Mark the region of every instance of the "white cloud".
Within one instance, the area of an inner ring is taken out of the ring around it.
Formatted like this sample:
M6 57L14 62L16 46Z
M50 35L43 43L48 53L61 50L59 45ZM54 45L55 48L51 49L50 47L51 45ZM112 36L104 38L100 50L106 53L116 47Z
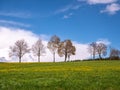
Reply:
M71 57L74 59L72 60L77 60L81 59L81 60L90 58L90 54L88 52L88 44L82 44L77 42L73 42L74 46L75 44L76 50L76 55Z
M106 8L105 9L100 11L100 13L105 13L112 14L110 15L116 14L117 11L120 11L120 4L118 4L118 0L76 0L79 2L85 2L89 4L90 5L103 4L107 5L106 6Z
M88 2L86 3L93 4L107 4L117 2L117 0L85 0Z
M11 58L8 56L9 50L9 46L14 45L14 44L17 40L24 39L27 41L30 47L32 46L35 41L36 43L36 41L40 36L39 36L35 34L30 31L22 29L11 28L5 27L0 27L0 38L1 36L0 41L0 57L4 57L6 58L8 62L17 62L19 61L15 58ZM85 44L82 44L75 42L72 43L76 46L76 54L75 56L71 56L72 61L73 60L78 59L85 59L89 57L89 52L88 54L87 47L89 45ZM41 61L44 62L52 62L52 56L51 52L47 49L47 43L48 41L44 39L43 40L43 42L46 47L46 55L41 57ZM26 54L23 58L22 61L28 62L29 61L35 62L38 60L31 54L33 53L28 53L30 54ZM62 57L62 58L57 55L56 56L56 61L64 61L64 57ZM40 37L44 38L46 36L44 35L43 35ZM5 58L2 58L2 62L3 60Z
M68 5L64 7L55 11L55 14L63 13L71 9L72 7L72 5Z
M6 20L0 20L0 22L1 24L6 26L10 25L11 27L11 25L15 26L26 27L31 27L29 26L31 25L18 22L12 21L8 20L10 21Z
M111 43L109 40L105 39L100 39L95 42L97 43L104 43L106 45L110 45Z
M71 18L67 15L64 15L63 18L64 19L66 19Z
M24 18L31 18L31 14L28 12L20 12L14 11L4 12L6 11L2 12L1 10L0 15L1 16L7 16L11 17Z
M105 13L112 14L110 15L116 14L117 11L120 11L120 5L115 3L111 3L113 4L107 5L105 9L100 11L101 13Z
M78 0L76 1L81 2L85 1L87 0Z
M54 13L54 15L59 14L66 14L61 18L66 19L70 18L73 14L71 15L70 16L70 12L75 12L73 11L79 10L82 5L79 3L77 2L73 2L75 3L72 3L62 7L62 8L57 9Z
M69 4L71 5L66 5L66 6L55 11L55 14L63 13L68 11L71 10L77 10L82 6L79 4L74 4L76 5L73 4Z
M74 5L72 8L72 9L77 10L82 6L78 4L79 5Z
M71 17L73 14L74 13L69 13L68 15L64 15L63 18L63 19L67 19Z
M34 44L34 42L37 38L37 36L31 32L29 31L24 31L26 30L12 28L0 27L0 37L1 35L0 41L1 45L0 43L0 57L6 57L4 58L9 59L8 53L9 51L9 46L13 45L15 42L16 41L20 39L25 39L28 43L29 41L29 45L31 45L33 42Z

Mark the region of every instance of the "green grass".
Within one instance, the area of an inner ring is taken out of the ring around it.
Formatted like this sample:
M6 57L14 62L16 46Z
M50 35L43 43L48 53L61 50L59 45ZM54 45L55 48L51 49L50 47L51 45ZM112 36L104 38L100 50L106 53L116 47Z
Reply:
M65 62L57 63L0 63L0 90L120 90L120 61L82 61L80 62L71 62L63 63Z

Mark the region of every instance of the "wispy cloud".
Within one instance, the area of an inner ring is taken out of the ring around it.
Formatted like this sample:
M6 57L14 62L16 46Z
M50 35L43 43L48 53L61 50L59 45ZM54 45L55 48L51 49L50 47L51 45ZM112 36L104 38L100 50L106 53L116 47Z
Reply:
M102 13L107 13L111 15L116 14L117 11L120 11L120 5L115 3L111 3L113 4L107 5L105 9L100 11Z
M117 0L77 0L80 1L84 1L88 3L89 4L107 4L117 2Z
M76 10L80 8L82 6L80 5L75 5L71 8L74 10Z
M55 14L63 13L68 11L71 10L77 10L82 6L79 4L71 4L67 5L55 11Z
M0 16L7 16L11 17L24 18L31 18L31 14L28 12L16 12L14 11L8 12L2 11L4 12L0 12Z
M73 13L70 13L76 11L77 9L78 11L81 6L81 4L77 3L72 3L74 4L70 4L63 7L59 9L54 12L55 16L57 14L64 14L63 17L63 19L67 19L71 17L72 15L73 17Z
M55 14L57 14L65 12L71 9L72 5L68 5L64 7L55 11Z
M0 20L1 25L6 26L10 25L15 26L26 27L30 27L30 25L28 24L26 24L18 22L6 20Z
M63 19L67 19L71 17L73 14L74 13L70 13L68 14L63 16Z

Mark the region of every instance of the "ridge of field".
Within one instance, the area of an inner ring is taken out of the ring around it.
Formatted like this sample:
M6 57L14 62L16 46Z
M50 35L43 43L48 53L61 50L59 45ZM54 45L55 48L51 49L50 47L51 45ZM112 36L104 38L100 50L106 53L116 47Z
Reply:
M46 63L0 63L0 90L120 90L120 61L114 60L116 61L90 61L72 62L68 62Z

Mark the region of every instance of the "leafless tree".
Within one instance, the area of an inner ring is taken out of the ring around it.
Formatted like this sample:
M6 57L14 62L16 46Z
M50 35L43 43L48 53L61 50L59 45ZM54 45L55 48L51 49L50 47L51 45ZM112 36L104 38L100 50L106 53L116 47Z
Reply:
M34 45L32 46L32 50L34 54L34 55L38 57L38 62L40 62L40 55L41 57L44 53L45 55L45 48L43 44L41 39L38 39Z
M91 42L93 43L89 44L88 48L88 52L92 55L93 59L95 59L95 56L97 53L96 54L97 50L96 52L97 43L95 42Z
M67 59L67 56L69 59L71 55L75 55L75 50L76 52L75 45L74 47L71 41L71 40L66 40L62 42L61 42L58 49L58 53L60 57L65 56L65 63Z
M60 42L60 38L57 36L55 35L51 37L50 41L49 41L47 46L49 50L50 50L53 55L53 62L55 62L55 56Z
M120 50L113 48L111 48L110 51L110 58L111 60L116 59L120 59Z
M97 45L96 50L99 56L99 59L102 59L102 55L104 55L104 57L107 53L107 46L103 43L97 43Z
M28 49L28 47L27 42L23 39L21 40L16 41L14 46L10 46L10 50L11 50L9 53L10 58L12 56L17 56L19 59L20 64L21 62L21 58L27 53L29 53L30 49Z

